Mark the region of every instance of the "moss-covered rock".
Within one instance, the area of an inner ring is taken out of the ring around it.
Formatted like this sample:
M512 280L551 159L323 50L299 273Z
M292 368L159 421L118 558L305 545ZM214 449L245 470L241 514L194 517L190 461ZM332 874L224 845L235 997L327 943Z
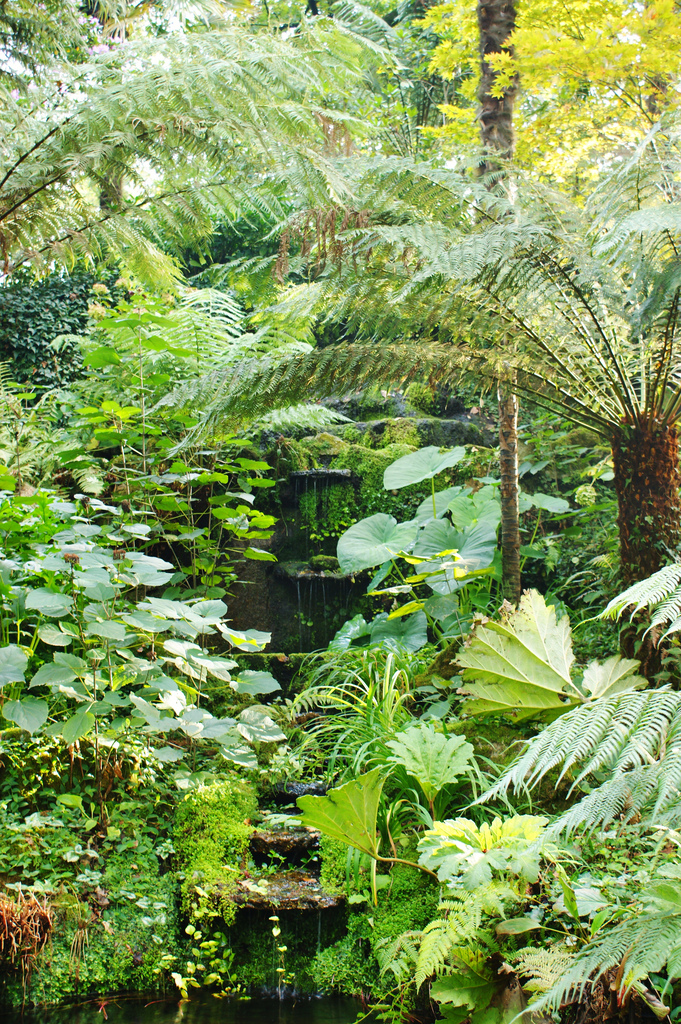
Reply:
M246 780L231 776L219 782L192 790L178 806L175 821L174 841L178 865L184 876L181 888L183 910L187 913L198 908L208 910L219 910L221 917L228 923L234 920L236 909L230 898L242 873L251 835L255 829L251 821L257 811L258 803L255 788Z

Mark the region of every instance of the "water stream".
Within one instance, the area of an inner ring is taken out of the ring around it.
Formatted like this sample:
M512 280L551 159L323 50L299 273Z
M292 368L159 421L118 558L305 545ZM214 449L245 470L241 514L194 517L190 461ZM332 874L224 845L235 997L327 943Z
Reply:
M34 1011L29 1013L3 1016L3 1024L111 1024L353 1024L361 1010L360 1004L354 1000L328 997L294 1000L262 999L218 999L207 997L181 1004L176 1000L150 1000L124 999L88 1003L66 1009Z

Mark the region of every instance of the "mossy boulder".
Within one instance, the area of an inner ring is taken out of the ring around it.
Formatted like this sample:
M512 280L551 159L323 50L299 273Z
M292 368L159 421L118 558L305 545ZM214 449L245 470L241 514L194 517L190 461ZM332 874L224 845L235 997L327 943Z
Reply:
M185 876L181 889L183 910L188 913L192 909L219 910L227 924L235 917L235 906L230 900L243 869L254 827L251 821L258 808L256 789L247 781L233 775L221 781L192 790L178 806L175 819L174 841L178 866Z

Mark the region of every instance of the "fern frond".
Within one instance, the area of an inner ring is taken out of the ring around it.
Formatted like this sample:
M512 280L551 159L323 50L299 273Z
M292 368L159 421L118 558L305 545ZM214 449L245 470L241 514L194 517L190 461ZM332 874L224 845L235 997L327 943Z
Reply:
M681 943L681 920L680 905L653 898L644 912L621 921L587 946L573 961L564 973L540 999L532 1005L533 1009L555 1008L567 1002L575 1002L582 998L588 985L595 983L606 971L623 966L619 991L620 996L652 974L660 972L669 961L676 964L671 977L677 976ZM675 890L675 900L679 898L678 885L666 887Z
M681 583L681 564L678 563L664 567L649 577L634 584L612 599L601 614L602 618L614 618L619 619L625 611L633 605L632 616L643 609L648 609L658 604L676 592Z
M516 973L522 978L524 991L544 993L558 984L575 961L576 953L558 945L553 945L548 947L526 947L511 958Z
M295 428L318 431L337 424L351 422L348 417L336 411L321 405L313 405L309 403L303 403L270 412L256 421L258 427L270 430L289 431Z
M638 815L645 820L672 825L678 822L681 809L681 694L663 690L631 691L576 708L562 716L529 741L526 749L481 799L486 801L514 789L515 793L532 790L548 773L559 767L558 782L567 776L572 780L569 793L573 794L587 782L592 791L551 823L547 830L551 835L600 828L616 820L630 820ZM607 779L599 785L595 782L604 775Z

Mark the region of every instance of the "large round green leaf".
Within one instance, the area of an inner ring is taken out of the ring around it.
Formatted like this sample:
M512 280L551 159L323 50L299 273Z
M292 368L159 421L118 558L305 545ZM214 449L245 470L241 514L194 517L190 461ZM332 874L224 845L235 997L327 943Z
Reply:
M382 643L392 647L396 646L414 652L420 650L427 642L427 618L423 611L418 611L413 614L406 616L402 619L389 619L386 613L382 613L375 617L371 624L371 644Z
M461 446L441 452L437 446L429 446L402 457L387 467L384 473L384 487L388 490L394 490L432 478L444 470L455 465L463 459L467 450Z
M72 600L68 595L51 591L47 588L41 587L30 591L27 595L25 602L26 609L37 610L42 614L54 617L63 617L70 609L72 604Z
M401 552L410 551L415 539L418 527L415 521L398 524L394 517L383 513L378 513L353 525L340 537L337 547L337 555L342 573L351 574L383 563Z
M8 645L0 649L0 687L1 687L13 682L23 682L28 662L27 656L22 649L15 645Z
M462 571L469 573L488 568L492 563L496 546L496 525L490 521L482 520L468 530L456 531L446 520L431 520L421 532L414 546L413 555L425 559L416 568L418 573L438 571L438 575L428 579L428 584L436 593L443 594L453 593L466 583L458 574ZM455 551L456 555L440 555L445 551Z
M32 734L41 728L47 719L48 713L48 706L45 701L32 697L27 697L22 700L15 700L6 702L3 707L3 715L9 721L14 721L18 727Z

